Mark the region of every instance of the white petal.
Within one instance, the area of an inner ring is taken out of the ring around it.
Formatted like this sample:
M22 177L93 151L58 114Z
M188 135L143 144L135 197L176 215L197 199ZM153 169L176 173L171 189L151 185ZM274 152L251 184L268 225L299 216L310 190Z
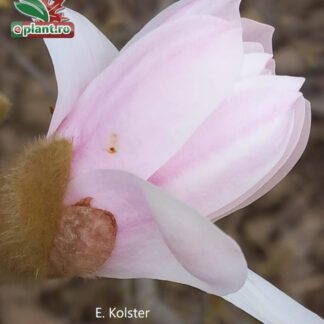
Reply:
M263 323L268 324L323 324L324 322L318 315L310 311L262 278L253 272L249 270L248 274L248 278L245 284L240 290L233 294L228 295L223 298L243 310Z
M272 55L264 53L250 53L244 55L243 65L241 73L240 79L256 76L261 74L265 74L264 72L270 64L272 57Z
M236 22L240 23L240 15L239 10L240 0L180 0L171 5L161 12L144 26L126 45L123 50L127 48L132 44L137 41L145 35L155 29L160 27L164 24L168 22L188 16L193 15L209 15L229 21Z
M52 59L56 76L58 89L58 97L55 109L49 130L49 135L53 134L60 124L72 109L75 102L90 82L93 79L118 55L118 51L110 41L90 22L85 17L74 11L66 8L64 11L65 16L75 25L75 34L74 38L68 39L58 39L50 38L44 40Z
M264 48L261 43L249 41L244 41L246 42L243 42L244 53L246 54L255 53L264 53Z
M272 44L272 39L274 31L274 29L272 26L260 23L249 19L244 18L242 19L243 37L244 41L249 42L256 42L261 44L266 52L271 54L273 53Z
M247 266L241 251L236 243L204 217L161 191L147 182L127 173L109 170L97 170L81 176L77 177L70 183L66 197L65 204L71 205L86 197L94 198L91 203L94 207L109 211L115 216L117 225L117 239L115 247L111 256L97 274L99 276L121 278L149 278L173 281L194 286L202 290L216 294L226 294L236 291L242 286L246 279Z

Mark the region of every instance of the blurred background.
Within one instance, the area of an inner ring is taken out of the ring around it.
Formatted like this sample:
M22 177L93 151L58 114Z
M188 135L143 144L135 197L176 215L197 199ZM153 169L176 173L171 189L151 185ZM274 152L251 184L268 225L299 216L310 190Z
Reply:
M313 125L308 148L297 166L284 181L264 197L249 207L221 221L219 225L239 242L249 262L249 266L281 289L318 314L324 317L324 226L323 221L324 209L324 0L262 0L242 0L242 15L275 26L274 48L278 74L305 76L307 80L303 90L306 97L311 101L313 109ZM32 286L0 282L0 324L105 323L114 323L114 320L95 320L95 307L136 307L152 309L150 319L140 321L147 323L175 324L188 323L199 324L220 323L259 323L218 297L208 295L193 288L171 283L146 280L86 280L76 279L46 282ZM0 126L0 165L35 137L46 133L50 120L49 106L55 106L56 88L53 68L42 40L13 40L8 37L8 27L11 21L23 19L13 8L12 0L0 0L0 105L9 100L13 105L8 119ZM69 0L67 5L85 15L109 37L118 47L122 47L141 27L159 11L175 1L169 0ZM136 323L136 321L116 320L115 323Z

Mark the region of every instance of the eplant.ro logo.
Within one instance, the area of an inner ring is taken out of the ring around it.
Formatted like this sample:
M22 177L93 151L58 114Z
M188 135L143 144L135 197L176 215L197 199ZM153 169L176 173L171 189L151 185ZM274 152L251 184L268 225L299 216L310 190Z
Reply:
M30 17L33 21L16 21L11 23L11 36L14 38L70 38L74 37L74 24L67 19L62 11L64 10L63 4L66 0L20 0L14 3L17 10L24 15Z

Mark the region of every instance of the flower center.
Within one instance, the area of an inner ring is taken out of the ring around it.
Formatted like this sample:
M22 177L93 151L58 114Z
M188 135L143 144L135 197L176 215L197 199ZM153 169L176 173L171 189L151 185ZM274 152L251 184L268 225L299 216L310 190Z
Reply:
M71 276L90 276L105 262L112 252L116 237L116 223L113 215L109 212L91 207L91 199L87 198L72 206L64 206L63 202L69 180L72 154L72 145L67 139L43 139L26 148L24 152L12 163L10 168L0 177L0 276L4 278L28 279L62 277Z

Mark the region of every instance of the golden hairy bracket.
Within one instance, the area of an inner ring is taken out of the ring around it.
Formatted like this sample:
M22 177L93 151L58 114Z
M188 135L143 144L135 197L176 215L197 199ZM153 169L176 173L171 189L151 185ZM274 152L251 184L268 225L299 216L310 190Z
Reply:
M91 207L91 198L87 197L73 206L64 206L63 202L69 179L72 151L72 144L66 139L46 139L40 140L26 148L24 152L16 159L1 177L0 200L1 209L0 214L0 257L2 261L0 273L4 278L23 278L27 279L80 276L91 276L107 259L113 250L117 228L114 216L109 212Z
M1 94L0 95L0 123L4 121L7 117L10 111L11 105L11 103L7 97Z

